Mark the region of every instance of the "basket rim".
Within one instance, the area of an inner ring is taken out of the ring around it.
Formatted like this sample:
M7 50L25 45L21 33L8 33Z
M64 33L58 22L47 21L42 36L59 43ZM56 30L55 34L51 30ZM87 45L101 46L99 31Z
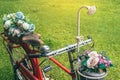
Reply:
M107 73L108 75L106 68L103 73L98 73L92 72L86 73L88 72L83 72L79 70L80 68L80 64L79 63L81 62L77 62L76 70L79 75L86 78L93 79L101 79L107 76Z

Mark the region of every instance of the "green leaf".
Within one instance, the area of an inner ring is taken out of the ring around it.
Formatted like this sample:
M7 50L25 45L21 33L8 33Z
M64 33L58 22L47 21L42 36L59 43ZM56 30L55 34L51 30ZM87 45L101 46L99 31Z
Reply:
M110 64L110 67L113 67L113 64Z
M98 68L103 69L105 69L105 67L106 69L105 64L100 64L99 63Z
M81 62L82 66L87 66L87 60L83 60L85 61L82 61L82 64Z

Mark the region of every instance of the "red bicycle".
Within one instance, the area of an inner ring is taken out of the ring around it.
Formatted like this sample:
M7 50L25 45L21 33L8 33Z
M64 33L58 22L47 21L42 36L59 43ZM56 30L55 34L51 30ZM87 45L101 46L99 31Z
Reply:
M39 39L34 40L32 37L38 36L36 35L35 35L31 37L31 35L23 37L23 39L27 37L27 39L25 40L23 40L19 43L21 44L16 44L12 42L8 39L7 38L4 34L3 32L1 35L3 39L3 43L5 47L9 54L11 63L14 71L15 76L15 80L19 79L20 80L25 80L23 79L30 80L47 80L45 76L45 72L46 72L51 69L50 66L46 67L45 69L41 69L40 65L45 61L43 60L40 64L40 60L38 58L46 57L54 63L63 70L71 76L73 80L76 80L76 76L74 68L73 63L75 60L76 59L72 59L71 53L73 53L77 47L77 44L70 45L66 47L50 52L50 50L48 46L45 46L47 45L40 47L42 48L35 49L36 46L41 45L41 41L40 43ZM65 52L68 52L68 56L70 64L70 68L71 68L70 70L65 67L59 62L55 59L52 57L57 55ZM84 46L90 43L91 43L92 40L91 39L87 39L89 40L82 41L79 43L79 47ZM29 36L29 40L28 38ZM35 45L36 44L38 45ZM37 54L38 53L40 54Z
M5 33L1 33L1 37L3 38L3 43L5 47L9 54L11 63L14 71L14 74L15 80L50 80L50 78L46 77L46 75L45 73L50 70L52 69L50 68L52 67L48 66L44 68L41 68L41 65L47 60L49 60L56 64L56 65L71 76L72 80L88 80L93 79L97 80L99 78L103 78L103 75L102 77L98 77L94 78L88 77L91 79L80 79L80 76L77 71L74 67L73 63L77 61L79 61L79 59L78 59L80 55L78 54L78 56L75 58L72 57L72 53L74 53L77 48L78 53L79 53L79 48L81 47L89 44L92 43L92 39L90 38L89 38L86 40L80 40L80 29L79 31L80 27L80 9L85 8L86 8L90 11L87 13L91 14L93 13L93 9L90 7L84 6L80 8L78 12L78 30L77 43L71 45L67 45L69 46L53 51L50 51L50 50L49 46L43 44L42 40L40 39L40 35L38 34L34 34L34 33L24 36L21 37L21 39L12 38L8 36L7 37ZM67 68L54 58L54 56L64 53L67 52L68 52L68 56L70 65L70 69ZM41 61L40 60L39 58L44 58L42 57L47 57Z

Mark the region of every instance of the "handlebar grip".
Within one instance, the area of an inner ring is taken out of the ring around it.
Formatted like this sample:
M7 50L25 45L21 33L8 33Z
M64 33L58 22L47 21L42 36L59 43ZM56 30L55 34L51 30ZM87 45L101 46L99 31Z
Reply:
M46 57L46 55L42 54L29 54L28 57L31 58L35 58Z

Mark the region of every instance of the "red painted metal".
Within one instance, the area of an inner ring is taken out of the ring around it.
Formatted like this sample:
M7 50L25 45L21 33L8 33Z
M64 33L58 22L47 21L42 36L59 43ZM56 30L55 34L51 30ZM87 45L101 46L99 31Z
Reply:
M38 58L30 58L31 63L33 68L33 70L34 74L33 72L34 76L35 76L39 79L37 80L43 80L42 72L40 67L39 66L39 62ZM36 54L36 51L32 51L29 46L30 45L24 44L22 44L22 48L23 47L27 54Z
M36 77L27 69L26 68L22 63L18 63L19 67L19 69L27 79L36 80L40 80L36 78L38 77Z
M29 80L28 76L24 74L27 74L21 69L19 69L23 76L24 76L25 80Z
M62 64L52 57L49 57L49 59L53 62L63 70L67 73L71 75L71 71L64 66Z
M22 61L18 62L17 63L19 67L19 69L26 79L26 80L30 80L28 79L33 80L44 80L42 75L42 71L40 67L39 68L39 63L40 63L38 59L39 58L30 58L30 59L32 66L33 70L33 74L27 69L26 68L21 62ZM71 71L64 66L62 64L52 57L48 57L50 60L63 70L67 73L72 77L72 80L75 80L75 73L71 73ZM27 44L21 43L21 44L17 46L13 46L13 48L17 48L21 46L22 48L23 46L23 48L26 52L26 54L35 54L38 52L36 51L32 51L29 45ZM5 41L10 44L12 43L5 37L3 33L1 35L4 41Z
M76 76L75 77L75 73L71 73L71 71L64 66L62 64L52 57L48 57L50 60L63 70L67 73L72 77L72 80L75 80Z

